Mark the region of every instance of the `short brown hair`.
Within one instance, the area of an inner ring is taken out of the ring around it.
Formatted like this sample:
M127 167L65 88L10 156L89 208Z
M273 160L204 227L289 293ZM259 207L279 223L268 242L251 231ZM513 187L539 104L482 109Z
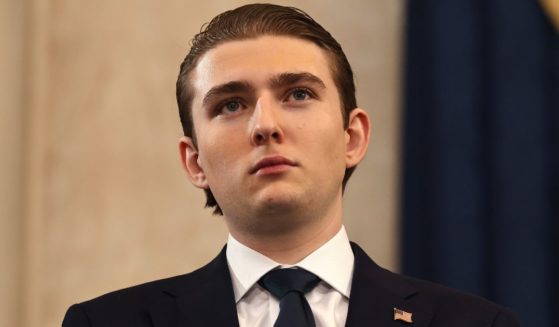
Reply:
M357 107L353 74L351 67L339 43L320 25L307 14L300 9L270 4L249 4L220 14L212 19L191 41L191 49L180 66L180 70L176 85L176 95L179 109L179 113L184 135L192 139L194 146L197 146L195 130L193 123L191 109L193 94L189 81L189 74L196 66L200 58L208 51L225 42L255 38L264 35L288 36L309 41L317 45L327 53L330 60L333 79L340 95L341 111L345 128L347 128L349 113ZM211 191L206 189L206 207L215 207L214 214L223 214ZM355 167L346 169L342 185L343 191Z

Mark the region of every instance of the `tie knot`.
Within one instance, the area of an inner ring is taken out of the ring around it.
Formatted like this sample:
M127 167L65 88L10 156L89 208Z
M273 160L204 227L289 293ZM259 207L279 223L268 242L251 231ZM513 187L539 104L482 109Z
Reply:
M281 300L286 295L290 292L297 292L304 294L310 291L319 283L320 279L314 274L303 269L277 269L269 272L260 279L258 283L267 290L275 297Z

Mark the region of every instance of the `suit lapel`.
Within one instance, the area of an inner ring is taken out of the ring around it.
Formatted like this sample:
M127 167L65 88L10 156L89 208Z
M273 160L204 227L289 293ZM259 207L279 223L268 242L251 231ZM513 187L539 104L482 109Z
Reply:
M432 309L428 306L416 301L410 301L418 293L417 289L401 277L381 268L372 261L358 245L352 243L352 247L355 257L355 264L346 325L350 327L365 326L407 326L420 327L429 326L432 316ZM394 307L412 314L412 324L394 319Z
M235 300L224 248L214 260L199 270L185 276L175 284L165 289L166 300L161 300L153 304L149 310L155 327L172 326L211 326L238 327L238 321Z
M179 312L176 303L176 299L174 295L170 294L164 294L164 296L156 301L152 303L149 309L150 316L153 326L157 327L172 326L178 326Z
M224 326L238 327L238 320L232 287L229 280L228 284L219 280L214 281L210 281L199 286L196 291L177 298L177 303L180 313L180 318L178 326Z

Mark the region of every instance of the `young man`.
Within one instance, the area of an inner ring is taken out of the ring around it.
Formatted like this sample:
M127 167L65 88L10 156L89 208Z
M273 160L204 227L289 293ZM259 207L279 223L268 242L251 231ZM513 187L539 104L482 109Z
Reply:
M366 112L356 106L352 71L340 46L324 29L303 12L293 8L262 4L244 6L217 16L193 41L192 47L182 65L177 84L177 99L185 136L180 139L180 156L187 175L193 184L206 192L208 205L218 214L222 214L230 233L226 248L209 264L195 272L118 291L71 307L64 320L63 326L394 326L409 324L416 326L518 326L518 322L509 311L485 300L428 283L396 275L379 267L356 245L349 242L342 221L342 196L344 187L354 168L364 157L369 141L370 123Z

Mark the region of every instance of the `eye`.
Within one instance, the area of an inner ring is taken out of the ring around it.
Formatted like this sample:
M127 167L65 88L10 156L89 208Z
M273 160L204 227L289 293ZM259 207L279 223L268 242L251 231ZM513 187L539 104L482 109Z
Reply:
M223 108L225 110L228 112L234 112L240 109L240 103L237 101L230 101L226 103Z
M241 110L242 110L243 106L239 100L229 100L224 102L217 106L216 110L216 114L219 115L228 115L233 114Z
M301 101L308 100L311 96L310 91L306 89L296 89L292 91L290 96L295 100L297 101Z

